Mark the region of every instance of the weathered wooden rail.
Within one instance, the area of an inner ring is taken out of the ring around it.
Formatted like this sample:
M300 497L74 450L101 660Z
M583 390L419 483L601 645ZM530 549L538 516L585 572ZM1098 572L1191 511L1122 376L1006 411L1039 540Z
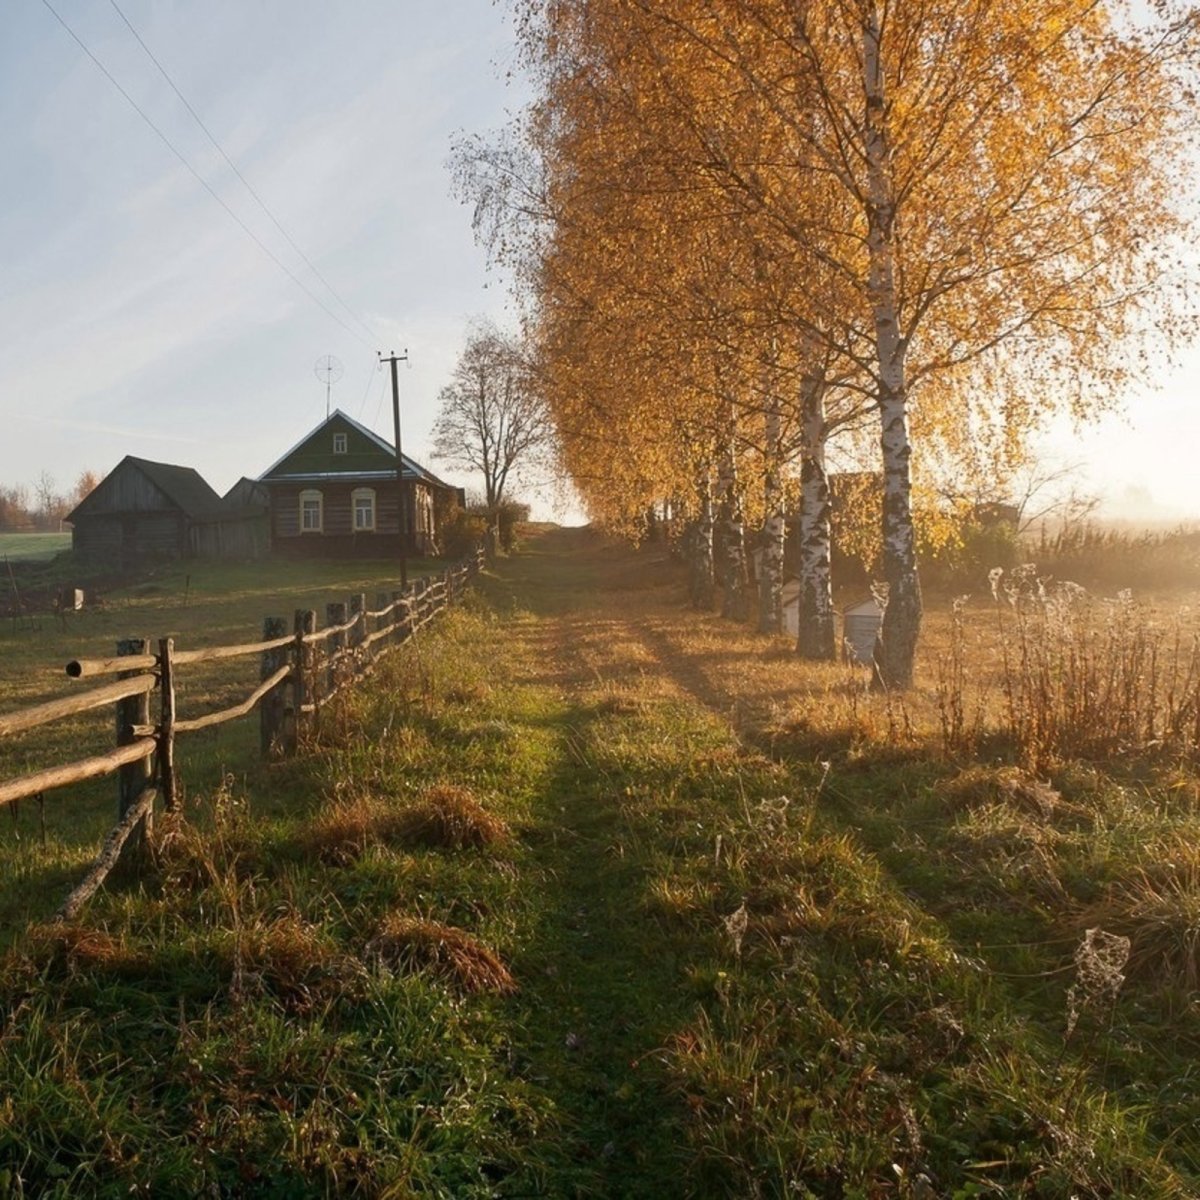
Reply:
M290 633L283 617L266 617L261 641L189 650L177 650L171 637L158 640L156 653L142 637L121 640L114 657L74 659L65 666L68 677L85 680L116 673L118 679L87 691L0 715L0 739L111 705L115 708L116 747L107 752L0 781L0 806L114 773L118 775L118 823L109 833L90 872L59 909L58 920L71 919L98 888L129 846L138 844L150 828L157 796L161 794L166 812L178 808L180 791L174 744L179 735L217 726L260 711L260 748L265 757L294 755L323 705L367 674L384 653L407 642L457 598L485 564L482 547L439 574L415 580L405 589L379 594L372 609L362 594L326 606L324 627L318 627L314 610L295 610ZM239 703L196 716L180 717L175 706L179 667L253 655L261 656L261 682ZM157 696L157 719L151 720L151 696Z

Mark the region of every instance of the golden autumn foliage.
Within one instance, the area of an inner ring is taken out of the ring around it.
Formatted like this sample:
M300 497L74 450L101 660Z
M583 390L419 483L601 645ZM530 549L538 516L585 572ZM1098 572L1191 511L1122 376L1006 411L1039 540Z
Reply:
M752 519L762 510L770 470L787 470L866 411L876 420L874 461L884 480L880 522L883 572L891 594L877 667L888 684L908 683L921 619L912 492L922 458L1001 465L1018 460L1028 436L1053 412L1084 418L1119 402L1123 387L1190 327L1180 252L1192 222L1180 184L1192 137L1187 118L1194 94L1197 17L1187 5L1161 0L1147 8L1094 0L595 0L527 0L517 8L524 55L539 91L515 138L537 181L509 212L508 247L534 320L545 397L559 433L563 461L596 519L631 528L649 503L669 496L691 510L730 440ZM805 438L802 380L820 378L820 429Z

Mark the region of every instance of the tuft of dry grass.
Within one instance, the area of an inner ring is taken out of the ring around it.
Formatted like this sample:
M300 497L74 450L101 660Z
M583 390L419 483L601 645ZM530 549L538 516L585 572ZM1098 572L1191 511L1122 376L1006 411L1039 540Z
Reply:
M1018 767L994 767L976 764L959 771L956 775L939 781L933 789L948 811L955 813L979 808L1004 801L1018 811L1046 821L1057 815L1083 816L1083 809L1064 800L1060 792L1049 783Z
M491 699L493 692L491 685L482 681L469 681L456 684L449 687L445 694L449 702L469 707L485 703Z
M184 811L163 814L156 819L151 850L159 875L170 890L175 892L220 885L230 878L241 879L251 877L261 868L262 830L253 820L246 798L235 793L233 778L226 777L207 800L201 796L192 803L197 813L206 808L211 819L211 829L190 821Z
M485 809L469 788L455 785L442 784L427 788L401 816L401 828L405 839L420 845L455 850L474 848L478 849L505 843L511 837L509 828L503 820Z
M144 970L148 961L146 956L130 949L125 942L103 929L79 923L64 923L35 924L28 932L28 949L34 961L68 974L91 971L120 974L134 973Z
M305 1009L324 993L345 994L347 982L363 972L362 965L340 952L328 936L292 912L268 923L252 925L234 931L222 956L230 969L233 990L240 995L253 984L258 984L296 1008Z
M391 913L384 920L366 948L366 953L387 967L404 971L428 971L463 993L471 994L485 992L511 994L517 990L517 985L509 969L493 950L462 929L429 919Z
M1194 848L1149 869L1140 868L1109 887L1103 898L1081 911L1073 923L1080 931L1095 926L1129 938L1131 945L1127 971L1130 976L1154 981L1190 992L1200 991L1200 854Z
M306 829L302 841L305 850L327 864L343 866L355 862L373 845L394 843L403 839L405 813L403 809L378 797L365 793L357 793L339 799L316 815Z

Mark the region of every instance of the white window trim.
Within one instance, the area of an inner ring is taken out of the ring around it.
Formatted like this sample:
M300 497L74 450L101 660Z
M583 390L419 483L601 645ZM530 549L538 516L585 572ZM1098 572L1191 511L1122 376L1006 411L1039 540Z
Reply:
M348 451L348 434L344 432L335 432L333 435L333 454L346 454Z
M300 534L313 533L323 533L323 495L321 491L316 489L305 489L300 492L298 501L299 529ZM305 526L305 503L313 500L317 501L317 526Z
M377 505L375 488L360 487L353 490L351 496L352 527L354 532L372 532L376 530L377 524ZM370 499L370 525L358 525L358 502L363 499Z

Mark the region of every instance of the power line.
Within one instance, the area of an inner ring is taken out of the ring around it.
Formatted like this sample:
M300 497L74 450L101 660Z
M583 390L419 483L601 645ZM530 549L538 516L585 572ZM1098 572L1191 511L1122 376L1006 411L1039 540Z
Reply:
M42 0L43 4L76 43L164 144L197 181L271 261L293 281L307 296L344 330L369 349L374 349L373 344L349 326L314 293L278 258L198 172L89 48L74 30L55 9L49 0Z
M116 0L109 0L112 7L199 127L243 186L289 245L341 306L368 335L374 337L374 332L358 315L323 275L295 241L240 170L207 126L118 4Z
M357 418L361 423L364 413L366 404L370 393L371 385L374 380L375 375L379 372L380 364L376 362L375 369L368 375L367 384L358 407Z

